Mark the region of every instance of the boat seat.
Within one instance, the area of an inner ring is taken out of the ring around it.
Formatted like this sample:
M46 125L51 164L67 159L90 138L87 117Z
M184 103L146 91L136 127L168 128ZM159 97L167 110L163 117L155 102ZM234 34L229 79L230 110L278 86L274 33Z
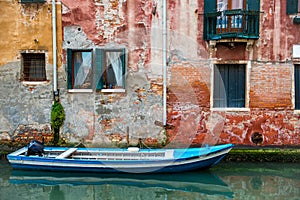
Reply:
M56 157L56 159L60 159L65 158L69 156L77 150L79 148L71 148L69 149Z

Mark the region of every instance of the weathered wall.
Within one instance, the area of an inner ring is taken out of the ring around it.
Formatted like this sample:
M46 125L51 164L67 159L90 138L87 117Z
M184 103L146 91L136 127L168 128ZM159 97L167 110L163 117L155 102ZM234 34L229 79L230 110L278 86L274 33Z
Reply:
M96 1L92 0L86 1L84 5L79 5L78 1L64 0L62 2L63 12L62 19L64 34L63 49L71 48L75 49L107 47L126 47L128 54L128 65L126 79L126 93L103 93L94 91L91 93L71 93L66 90L66 83L60 84L61 100L65 108L67 118L63 129L64 135L69 141L79 141L96 145L110 145L112 144L123 145L127 143L127 134L129 134L130 142L137 145L139 137L162 144L165 140L165 136L162 127L155 125L154 121L162 121L162 97L161 93L162 83L162 69L150 63L150 55L154 52L161 51L161 48L156 44L157 40L152 41L152 37L156 36L151 32L152 24L158 23L155 15L151 14L152 6L152 2L146 1ZM152 43L157 47L151 50Z
M52 59L52 25L51 4L22 4L15 0L0 1L0 9L1 17L0 22L1 26L0 37L0 50L1 48L0 58L0 122L1 126L0 131L0 139L7 140L15 139L17 142L26 138L31 139L35 136L39 137L41 135L45 136L45 141L50 133L50 112L53 98L52 91L52 74L53 70ZM41 52L45 53L46 59L46 73L47 81L38 84L20 81L22 71L21 56L21 52ZM60 5L57 5L57 9L58 21L57 25L58 55L61 54L61 38L62 34L61 30ZM59 55L58 59L58 65L61 66L61 57Z
M58 85L60 89L61 101L65 109L67 118L61 134L71 142L80 141L97 145L126 144L128 133L132 143L137 143L138 138L143 138L149 144L165 143L167 134L172 145L199 145L203 143L231 142L236 144L257 145L300 145L299 115L294 110L292 45L300 43L299 25L293 24L291 16L286 15L286 1L275 0L271 1L261 0L260 38L256 40L238 41L232 46L225 42L217 42L213 44L203 40L203 21L204 3L200 0L168 0L168 38L168 125L166 136L160 124L162 118L162 1L130 0L87 0L83 2L78 0L62 0L61 10L62 16L57 35L63 37L62 45L59 45L58 54L63 63L58 68ZM12 135L13 130L17 128L19 124L48 123L51 104L52 84L51 6L47 4L32 6L25 6L13 1L1 1L0 11L5 17L0 19L5 31L0 31L1 45L0 66L1 74L1 94L10 94L1 97L1 123L5 125L6 138ZM128 51L128 64L126 82L126 93L102 93L94 91L90 93L71 93L67 91L66 48L81 48L114 47L124 46ZM244 63L247 67L247 98L246 109L221 111L212 109L212 72L214 64L224 63ZM26 49L47 51L47 73L48 83L32 87L22 85L18 80L20 72L20 51ZM27 114L34 110L34 114ZM33 42L37 38L39 42Z
M253 44L248 41L231 41L212 44L203 41L203 1L198 1L198 10L189 10L190 13L198 13L198 49L204 49L208 57L198 54L198 60L204 60L204 62L196 62L188 56L182 57L173 57L170 63L170 80L168 100L169 106L168 120L175 128L168 130L169 137L178 144L186 146L192 143L196 145L207 143L213 144L220 142L248 145L300 145L299 116L294 110L293 100L294 96L293 86L294 80L292 54L292 46L299 43L299 25L293 24L292 16L286 15L286 1L265 1L261 0L260 39L253 40ZM247 105L245 110L232 110L216 111L212 110L211 83L211 74L214 64L223 64L225 63L244 63L247 67ZM182 4L176 1L170 1L171 10L177 10L169 17L172 22L169 29L181 30L183 26L188 27L196 21L186 19L183 23L178 14ZM194 102L190 99L196 99L198 108L189 108L185 102ZM176 82L179 74L181 78L181 83ZM198 120L198 128L193 127ZM180 25L189 21L188 25ZM180 94L174 96L174 92Z

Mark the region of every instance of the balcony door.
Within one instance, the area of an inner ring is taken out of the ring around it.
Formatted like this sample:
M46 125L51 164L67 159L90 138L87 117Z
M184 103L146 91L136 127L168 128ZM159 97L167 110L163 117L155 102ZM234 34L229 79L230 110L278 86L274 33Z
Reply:
M260 9L260 0L204 0L204 40L219 40L223 38L236 38L259 39L259 31Z
M246 0L217 0L217 10L219 14L217 18L217 33L232 32L239 32L239 31L243 26L243 16L241 11L246 9Z

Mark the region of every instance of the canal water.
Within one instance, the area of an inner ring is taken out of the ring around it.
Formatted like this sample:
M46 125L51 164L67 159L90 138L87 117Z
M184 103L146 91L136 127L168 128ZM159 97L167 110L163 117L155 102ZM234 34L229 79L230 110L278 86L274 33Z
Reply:
M242 163L236 162L228 163L223 162L207 171L199 171L186 173L170 174L93 174L41 172L12 170L8 162L2 158L0 162L0 200L42 200L46 199L55 200L124 200L178 200L176 199L188 200L201 199L208 200L212 199L217 200L227 199L250 200L300 200L300 163Z

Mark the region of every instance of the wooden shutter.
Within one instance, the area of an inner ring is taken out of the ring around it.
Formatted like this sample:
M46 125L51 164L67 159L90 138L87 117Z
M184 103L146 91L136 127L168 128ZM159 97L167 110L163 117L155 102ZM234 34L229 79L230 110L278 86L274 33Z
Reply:
M294 78L295 78L294 82L295 86L295 109L299 110L300 108L300 65L295 65L294 74Z
M227 65L223 64L225 65L218 65L215 67L214 76L214 107L245 107L245 80L246 82L245 76L246 78L245 71L245 65Z
M100 90L103 89L103 76L104 70L104 66L103 62L104 64L103 58L104 60L104 50L102 49L96 49L96 67L95 72L96 70L95 79L96 90Z
M247 0L247 10L252 11L260 11L260 0Z
M123 85L122 83L123 87L124 88L125 88L126 78L125 74L126 76L126 49L122 49L121 62L122 60L122 74L123 78L122 76Z
M229 74L228 78L228 82L227 87L228 85L227 100L227 106L230 107L245 107L245 66L243 65L227 65L228 67L228 74Z
M289 14L297 14L298 12L298 1L300 0L287 0L286 3L286 13Z
M214 92L213 96L214 102L214 107L227 107L226 90L228 82L226 81L228 78L228 69L227 71L224 65L217 65L213 68L215 68L214 73Z
M72 63L73 65L72 56L72 49L67 49L67 87L68 89L72 89L73 81L72 76L73 78Z
M208 17L208 13L216 13L217 9L217 0L205 0L204 3L204 29L203 27L204 35L203 33L204 40L208 40L210 35L210 33L215 33L216 31L216 19L210 18Z
M217 8L217 0L205 0L204 3L204 13L211 13L216 12Z

